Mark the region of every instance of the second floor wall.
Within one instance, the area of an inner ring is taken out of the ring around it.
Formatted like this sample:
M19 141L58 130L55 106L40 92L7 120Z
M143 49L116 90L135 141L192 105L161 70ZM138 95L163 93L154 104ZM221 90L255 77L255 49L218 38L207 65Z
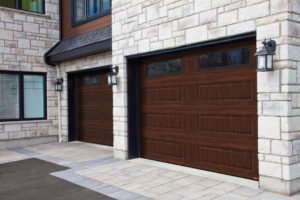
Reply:
M19 9L11 8L0 6L0 70L30 71L34 70L39 71L47 71L47 67L44 62L43 57L45 52L49 50L59 39L59 0L44 0L44 14L26 11Z
M76 0L78 1L70 0L62 0L62 40L68 39L81 34L92 31L99 28L112 24L111 11L111 0Z

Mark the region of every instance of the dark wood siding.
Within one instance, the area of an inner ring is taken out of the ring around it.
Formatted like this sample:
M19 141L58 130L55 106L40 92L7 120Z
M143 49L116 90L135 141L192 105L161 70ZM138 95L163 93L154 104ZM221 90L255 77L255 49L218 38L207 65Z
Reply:
M178 54L173 57L163 58L156 57L145 61L141 64L140 75L141 80L140 87L140 105L141 157L178 164L253 179L257 179L258 175L257 142L257 103L256 68L256 58L252 55L256 52L255 41L248 41L207 48L200 51L194 51L183 54ZM243 66L226 67L216 69L198 70L198 55L205 54L244 47L250 47L250 64ZM146 67L148 63L159 61L163 59L172 59L175 58L182 58L182 69L180 73L156 76L146 76Z
M71 13L72 15L71 6L71 0L63 0L62 3L62 40L64 40L81 34L92 31L99 28L109 25L111 25L112 21L111 14L106 15L93 20L77 26L72 27L72 22Z

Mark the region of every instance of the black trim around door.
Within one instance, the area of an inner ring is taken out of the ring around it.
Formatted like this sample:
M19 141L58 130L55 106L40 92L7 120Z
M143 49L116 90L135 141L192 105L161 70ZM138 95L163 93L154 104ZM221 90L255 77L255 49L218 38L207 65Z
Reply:
M251 39L256 38L256 32L247 33L230 37L222 38L218 39L190 45L169 49L162 50L140 54L132 55L126 57L127 61L127 87L128 117L128 157L129 159L140 157L140 124L139 101L139 67L140 63L143 59L150 58L154 56L164 56L181 53L185 52L213 46L217 45L228 44L234 42L244 41Z
M107 65L105 66L99 67L83 70L75 71L71 72L67 72L67 78L68 88L67 86L68 94L68 141L74 141L78 140L77 125L77 85L78 77L81 75L86 73L101 72L105 73L105 72L110 70L112 66L111 65Z

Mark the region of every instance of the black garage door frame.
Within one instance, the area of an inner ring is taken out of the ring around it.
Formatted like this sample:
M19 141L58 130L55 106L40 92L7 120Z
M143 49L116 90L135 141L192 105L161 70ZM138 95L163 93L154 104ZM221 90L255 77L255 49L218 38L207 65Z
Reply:
M127 98L128 106L127 104L128 114L128 158L131 159L140 157L140 127L139 94L139 63L144 59L149 58L155 56L160 56L160 57L184 52L218 45L227 44L243 41L251 39L256 38L256 32L247 33L230 37L222 38L215 40L174 48L139 54L127 56L127 91L128 93Z
M77 89L76 78L77 76L85 73L94 72L103 72L103 73L107 72L111 69L112 65L107 65L105 66L104 66L93 68L82 70L67 72L67 82L68 88L67 86L68 98L68 141L76 141L78 140L77 121Z

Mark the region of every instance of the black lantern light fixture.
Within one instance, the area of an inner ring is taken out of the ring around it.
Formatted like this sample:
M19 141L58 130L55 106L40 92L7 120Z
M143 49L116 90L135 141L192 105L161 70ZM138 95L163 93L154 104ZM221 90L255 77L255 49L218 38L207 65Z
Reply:
M119 67L117 66L113 67L112 67L110 72L109 72L106 74L107 78L107 82L108 86L117 85L117 75L119 71Z
M63 78L58 78L56 81L55 86L55 90L58 91L62 91Z
M257 55L257 71L264 72L269 71L273 71L273 55L275 55L276 46L276 42L273 40L269 40L267 43L266 39L262 42L263 44L263 45L262 49L254 54L256 57Z

